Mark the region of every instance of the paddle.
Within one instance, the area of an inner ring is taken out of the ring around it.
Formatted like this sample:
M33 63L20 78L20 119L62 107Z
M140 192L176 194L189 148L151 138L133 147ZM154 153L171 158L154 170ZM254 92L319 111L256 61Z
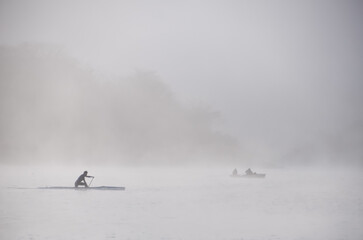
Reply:
M94 178L95 177L92 177L92 179L89 185L90 187L92 182Z

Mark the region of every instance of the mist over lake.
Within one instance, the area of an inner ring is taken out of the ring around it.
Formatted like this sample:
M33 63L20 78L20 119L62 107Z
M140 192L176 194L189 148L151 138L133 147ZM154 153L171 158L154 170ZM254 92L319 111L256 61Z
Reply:
M244 1L119 1L75 0L55 1L33 0L1 0L0 8L0 239L226 239L231 240L362 239L363 201L362 183L363 157L363 31L363 4L358 1ZM239 172L231 177L234 169Z
M77 163L128 164L179 164L205 161L215 162L222 158L226 161L236 160L239 151L237 138L213 129L214 122L218 121L219 114L204 106L184 106L174 97L172 92L155 74L147 72L137 72L130 76L110 79L93 74L91 70L83 68L77 62L54 47L25 45L18 47L0 47L1 57L1 116L1 162L12 163L62 163L73 164Z
M258 169L268 174L265 179L230 178L230 168L225 167L215 168L107 168L100 167L88 169L89 173L95 175L92 185L112 185L127 186L125 191L35 189L34 186L71 186L79 172L72 168L53 167L43 168L28 167L30 168L6 168L1 170L0 210L2 214L0 222L0 236L4 239L176 239L333 239L360 239L363 233L360 224L363 218L362 192L359 185L363 181L361 172L356 170L344 171L336 169ZM15 187L29 187L26 189L6 188L10 186ZM16 171L16 175L22 178L15 177L11 171Z

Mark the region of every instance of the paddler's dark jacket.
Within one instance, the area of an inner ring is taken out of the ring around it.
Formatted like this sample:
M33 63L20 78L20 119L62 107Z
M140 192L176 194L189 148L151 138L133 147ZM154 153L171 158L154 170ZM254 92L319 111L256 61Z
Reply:
M83 173L83 174L79 176L75 183L75 185L81 185L79 184L83 182L86 183L85 178L86 177L91 178L94 176L87 176L88 173Z
M76 184L78 184L82 182L82 181L85 182L85 178L87 175L88 174L84 173L83 174L79 176L75 183Z

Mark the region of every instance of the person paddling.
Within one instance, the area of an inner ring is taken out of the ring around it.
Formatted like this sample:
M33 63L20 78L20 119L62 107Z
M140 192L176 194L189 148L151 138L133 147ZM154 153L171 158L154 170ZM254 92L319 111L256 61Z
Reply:
M252 170L250 168L248 169L244 172L248 175L256 174L256 172L252 172Z
M95 177L91 176L86 175L89 173L86 171L84 171L84 173L78 177L78 178L75 183L75 187L77 188L79 186L83 186L88 187L86 180L85 182L85 177L89 178L93 178Z

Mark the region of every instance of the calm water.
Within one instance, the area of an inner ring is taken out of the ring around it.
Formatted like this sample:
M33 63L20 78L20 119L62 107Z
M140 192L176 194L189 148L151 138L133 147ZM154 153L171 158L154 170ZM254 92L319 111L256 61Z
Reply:
M90 168L86 169L49 167L17 168L2 167L0 171L0 239L148 239L193 239L197 240L210 239L262 239L351 239L363 239L363 193L362 188L363 178L360 170L327 170L323 171L316 169L292 170L282 169L254 169L268 174L265 179L237 179L228 177L233 168L200 169L196 168ZM88 170L89 174L96 176L91 185L98 186L105 185L126 187L126 191L99 191L49 190L31 189L42 186L71 186L83 170Z

